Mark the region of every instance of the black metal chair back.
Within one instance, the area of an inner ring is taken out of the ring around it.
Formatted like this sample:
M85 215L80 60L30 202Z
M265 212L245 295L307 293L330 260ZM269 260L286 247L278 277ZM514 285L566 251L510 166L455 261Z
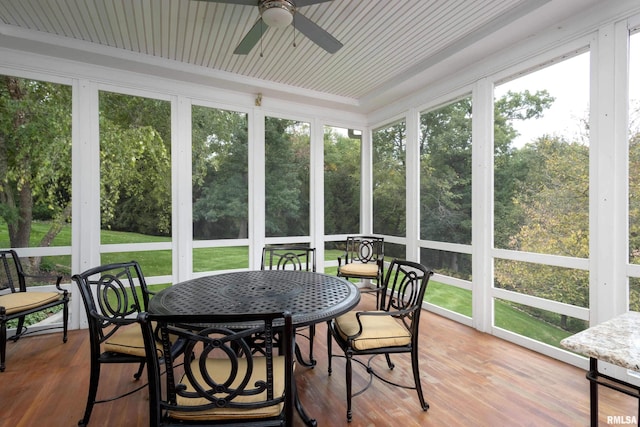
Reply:
M146 358L140 330L136 324L137 314L146 311L150 296L144 277L138 262L128 262L108 264L89 269L72 277L77 284L86 310L90 338L91 362L90 384L84 417L78 424L83 427L88 424L94 404L123 397L137 391L144 386L138 387L120 396L106 400L96 400L101 364L112 363L132 363L140 365L133 378L139 379L146 363Z
M158 315L143 313L137 318L141 325L147 354L149 385L150 425L156 426L225 425L280 426L292 426L294 405L293 350L293 328L290 314L272 313L252 315ZM250 337L257 334L264 336L264 353L254 353ZM170 354L173 340L181 341L184 353L177 359ZM248 328L229 329L229 325L238 322L248 322L256 326ZM281 337L277 348L274 344L274 335L276 326ZM162 350L158 352L157 343L158 338L162 344Z
M362 263L377 263L379 264L384 261L384 238L375 236L347 236L344 258L344 264L347 264L355 262Z
M267 245L263 249L261 264L261 270L283 270L316 271L316 252L315 248L297 245Z
M376 293L377 301L379 305L379 293L382 289L384 276L384 238L375 236L349 236L346 241L345 250L342 256L338 257L338 263L337 276L349 279L364 279L375 280L374 287L366 286L361 288L361 292Z

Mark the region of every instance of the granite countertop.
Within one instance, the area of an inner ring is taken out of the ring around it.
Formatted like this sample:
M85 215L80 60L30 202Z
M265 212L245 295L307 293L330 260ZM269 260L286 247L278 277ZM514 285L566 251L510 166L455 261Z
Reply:
M640 371L640 312L628 312L600 324L563 339L560 344L567 349L602 361L636 371Z

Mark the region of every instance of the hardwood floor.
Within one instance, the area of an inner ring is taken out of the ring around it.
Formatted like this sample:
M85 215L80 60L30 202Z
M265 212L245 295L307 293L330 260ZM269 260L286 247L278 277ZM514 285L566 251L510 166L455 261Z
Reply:
M298 368L296 376L300 397L308 413L317 419L319 426L509 426L587 426L589 422L589 390L584 371L467 327L426 311L421 320L421 368L424 394L431 407L426 413L420 409L415 391L390 386L376 379L365 393L353 399L354 416L351 425L346 422L344 374L344 359L334 358L332 376L327 375L326 350L326 325L318 325L315 352L318 364L314 369ZM8 342L7 370L0 374L0 426L23 427L37 426L74 427L83 414L88 385L89 359L88 332L83 330L70 332L69 341L63 345L60 333L22 338L16 343ZM148 426L147 406L148 396L146 389L125 398L95 406L90 425L98 427ZM138 385L133 379L134 367L126 366L105 366L98 393L100 398L116 395ZM606 416L637 416L637 400L600 387L600 425L608 425ZM410 365L408 357L396 355L393 377L410 379ZM365 385L368 377L363 369L354 364L354 391ZM366 294L361 304L371 304ZM306 352L306 340L300 340L301 345Z

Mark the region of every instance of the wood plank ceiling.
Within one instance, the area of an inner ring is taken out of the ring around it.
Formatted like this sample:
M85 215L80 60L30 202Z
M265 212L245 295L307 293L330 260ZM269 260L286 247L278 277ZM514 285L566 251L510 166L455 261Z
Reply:
M133 55L154 57L189 65L205 72L223 73L247 79L257 85L284 85L308 92L358 102L375 97L376 92L387 90L397 82L408 78L449 55L473 44L528 14L557 2L573 5L573 11L586 1L564 0L405 0L388 1L356 0L337 0L301 7L299 11L342 42L345 46L334 54L327 53L293 28L271 29L248 55L234 55L233 50L259 17L257 7L238 4L227 4L196 0L0 0L0 37L37 38L48 37L51 44L74 46L81 40L87 49L95 48L126 51Z

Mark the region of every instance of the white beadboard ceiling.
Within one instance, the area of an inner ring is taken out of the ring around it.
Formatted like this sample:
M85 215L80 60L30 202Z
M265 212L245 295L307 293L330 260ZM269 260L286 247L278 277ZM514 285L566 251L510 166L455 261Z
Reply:
M289 92L369 110L392 101L414 89L404 84L442 61L472 47L476 56L484 57L573 15L596 3L597 0L337 0L301 7L299 11L338 39L344 45L335 55L325 52L291 26L284 29L270 29L248 55L236 55L232 52L259 16L257 7L196 0L0 0L0 47L27 49L92 63L105 64L105 58L113 58L112 67L135 68L130 64L144 62L153 65L143 72L162 74L162 68L186 71L184 78L209 76L229 83L232 88L248 88L252 90ZM502 31L505 37L494 37ZM476 60L472 54L468 61Z

